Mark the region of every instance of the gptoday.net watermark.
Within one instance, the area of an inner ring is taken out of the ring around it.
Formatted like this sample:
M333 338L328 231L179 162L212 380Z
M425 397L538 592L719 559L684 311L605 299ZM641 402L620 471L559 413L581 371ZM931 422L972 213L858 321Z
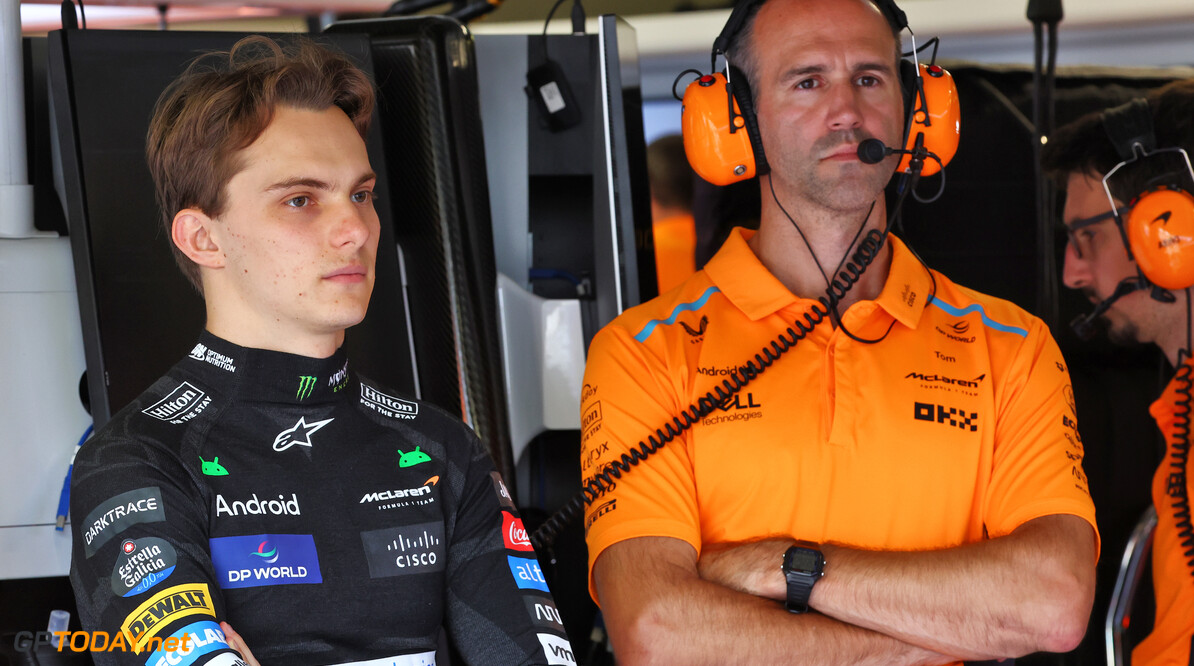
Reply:
M56 647L56 651L62 652L68 649L73 652L98 652L129 651L136 653L148 650L161 651L159 650L189 652L191 635L186 633L181 637L170 637L165 639L155 636L140 642L133 640L126 640L123 632L117 632L113 635L103 631L40 631L36 632L23 631L15 633L13 647L17 652L29 652L38 650L42 646ZM54 637L59 639L56 643Z

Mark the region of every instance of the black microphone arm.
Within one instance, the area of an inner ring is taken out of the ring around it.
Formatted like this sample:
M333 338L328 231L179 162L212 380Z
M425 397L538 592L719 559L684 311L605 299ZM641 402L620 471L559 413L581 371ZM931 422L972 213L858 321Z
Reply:
M1137 276L1133 278L1126 278L1119 283L1112 295L1098 303L1090 313L1077 316L1070 324L1071 328L1080 340L1087 341L1095 335L1097 319L1103 314L1119 299L1134 292L1150 288L1151 284L1142 277Z

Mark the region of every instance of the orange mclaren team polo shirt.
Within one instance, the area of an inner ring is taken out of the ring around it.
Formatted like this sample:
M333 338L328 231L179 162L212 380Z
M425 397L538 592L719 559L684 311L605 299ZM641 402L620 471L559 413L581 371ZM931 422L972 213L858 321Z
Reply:
M873 549L928 549L954 546L1005 535L1032 518L1070 513L1096 525L1081 461L1083 453L1066 366L1044 323L1012 304L968 290L923 267L899 240L891 235L892 259L888 281L877 300L854 303L843 315L843 323L856 337L882 340L875 344L860 344L826 322L742 390L685 433L616 482L616 487L587 507L584 519L591 565L609 545L635 536L662 536L685 540L699 553L703 545L779 535ZM809 310L815 301L795 298L756 258L739 228L706 267L673 292L625 312L596 335L590 348L582 397L582 476L587 479L697 400Z
M1153 631L1132 651L1132 666L1186 666L1191 663L1191 651L1194 644L1194 547L1186 540L1194 539L1194 532L1191 527L1189 497L1194 488L1191 480L1189 455L1182 452L1176 437L1178 382L1176 378L1170 382L1162 396L1149 409L1164 435L1167 445L1167 454L1153 477L1152 495L1158 519L1153 542L1152 558L1156 611ZM1187 360L1186 365L1194 365L1194 361Z

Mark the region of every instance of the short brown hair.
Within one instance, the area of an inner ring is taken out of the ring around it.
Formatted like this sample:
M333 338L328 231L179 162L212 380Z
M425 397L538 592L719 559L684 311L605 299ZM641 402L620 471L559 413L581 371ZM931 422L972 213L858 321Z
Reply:
M267 128L278 105L320 111L335 106L345 111L363 139L370 123L375 98L368 77L345 56L302 36L283 47L270 38L257 35L240 40L228 51L209 53L196 58L158 99L148 131L146 154L168 238L176 212L191 207L218 218L226 204L225 186L244 166L235 153L253 143ZM182 272L202 294L199 268L171 242L172 252Z
M1096 111L1085 115L1055 130L1043 147L1041 157L1042 169L1064 190L1069 174L1079 174L1101 178L1122 161L1119 153L1103 126L1103 111ZM1146 97L1151 115L1157 148L1179 147L1194 153L1194 78L1174 81L1148 93ZM1178 154L1167 153L1137 161L1118 172L1107 182L1113 196L1126 203L1153 186L1161 184L1179 184L1187 187L1191 186L1185 164Z

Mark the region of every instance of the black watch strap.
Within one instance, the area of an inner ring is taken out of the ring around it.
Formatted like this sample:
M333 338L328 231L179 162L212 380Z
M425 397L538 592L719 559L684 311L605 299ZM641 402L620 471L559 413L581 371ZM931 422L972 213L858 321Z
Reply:
M813 587L824 574L824 557L818 549L799 546L792 546L785 552L782 568L787 584L785 607L791 613L805 613L809 611L809 601Z

